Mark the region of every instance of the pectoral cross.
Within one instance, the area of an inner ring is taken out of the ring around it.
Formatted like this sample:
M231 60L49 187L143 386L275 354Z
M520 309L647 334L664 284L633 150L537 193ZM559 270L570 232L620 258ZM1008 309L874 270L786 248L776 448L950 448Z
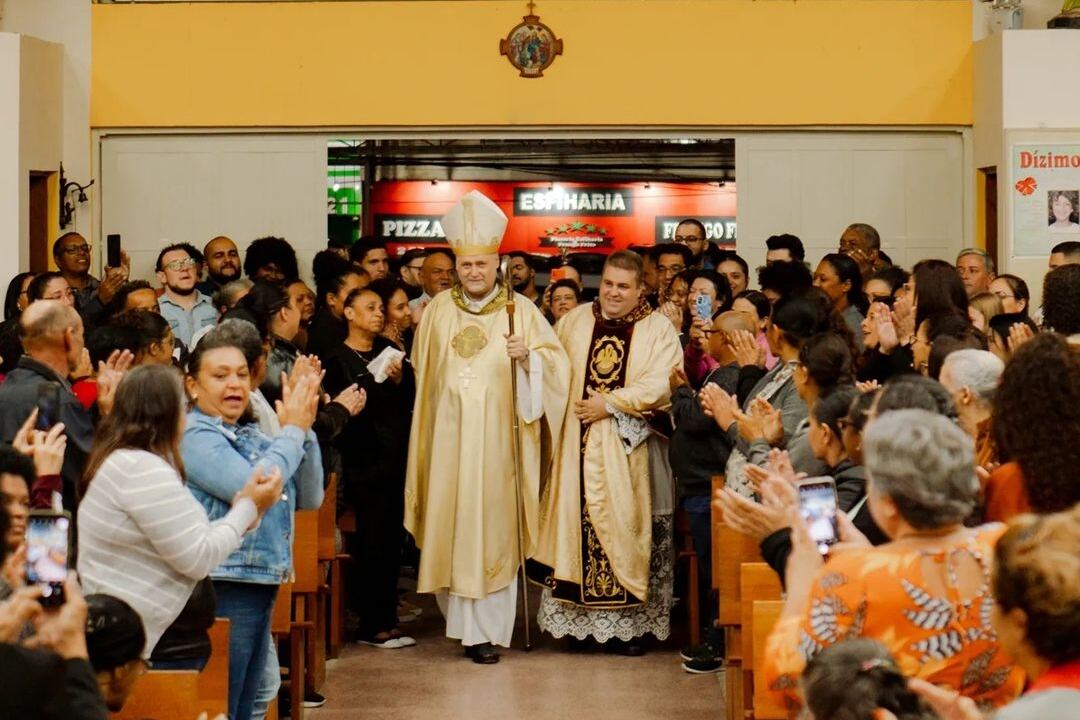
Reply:
M459 372L459 379L461 379L463 388L468 389L472 380L478 379L478 376L473 373L471 369L471 365L467 365L465 369Z

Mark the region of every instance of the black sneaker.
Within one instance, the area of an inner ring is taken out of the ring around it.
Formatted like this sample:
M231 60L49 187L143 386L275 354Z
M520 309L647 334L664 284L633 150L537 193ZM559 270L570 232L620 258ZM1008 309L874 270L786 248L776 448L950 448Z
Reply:
M693 674L706 674L718 672L723 668L723 658L724 654L722 648L718 648L711 644L707 643L699 646L699 651L697 655L686 660L682 665L682 669L687 672Z
M323 706L326 702L326 698L319 693L309 689L305 691L305 695L303 703L303 708L317 708Z
M684 648L680 651L680 656L683 661L689 662L705 654L723 658L725 651L725 644L724 635L719 632L706 633L706 640L698 645L688 646Z

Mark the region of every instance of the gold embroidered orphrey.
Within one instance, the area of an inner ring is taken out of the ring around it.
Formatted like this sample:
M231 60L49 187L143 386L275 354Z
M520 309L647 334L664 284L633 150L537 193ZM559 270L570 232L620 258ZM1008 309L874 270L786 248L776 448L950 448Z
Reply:
M609 335L601 337L594 347L592 354L589 372L591 380L601 389L605 389L619 377L625 355L625 343L622 339Z
M487 338L482 329L476 325L469 324L462 328L452 340L451 345L457 355L462 358L467 360L478 354L487 344Z

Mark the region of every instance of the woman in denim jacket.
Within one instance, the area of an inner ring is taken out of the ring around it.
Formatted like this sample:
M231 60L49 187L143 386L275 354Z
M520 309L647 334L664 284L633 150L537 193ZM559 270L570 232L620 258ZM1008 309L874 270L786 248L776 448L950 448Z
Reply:
M217 614L230 620L229 716L235 720L249 720L268 654L269 625L278 586L291 578L294 510L319 508L323 498L323 475L318 443L311 429L317 411L319 378L316 374L300 378L285 391L277 411L283 433L274 439L264 435L250 417L251 370L243 352L229 333L210 332L202 339L189 360L186 387L192 403L181 448L190 490L205 508L211 522L227 513L233 498L256 467L278 472L286 479L282 499L264 515L258 529L246 536L241 546L211 573L218 602Z

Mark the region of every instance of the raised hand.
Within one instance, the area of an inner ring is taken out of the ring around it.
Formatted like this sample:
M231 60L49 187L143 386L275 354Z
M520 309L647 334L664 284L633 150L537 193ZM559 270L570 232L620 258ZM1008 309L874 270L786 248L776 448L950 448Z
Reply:
M761 540L786 526L785 514L775 508L758 503L741 496L727 488L719 488L714 495L713 504L721 514L723 524L760 542Z
M754 398L749 408L751 415L760 423L762 436L770 445L778 445L784 440L784 433L781 412L773 407L768 401L762 398Z
M684 313L682 309L673 302L667 301L660 306L659 311L673 323L677 331L681 332L684 318Z
M736 420L735 412L739 410L737 400L713 383L709 383L701 389L699 396L704 412L715 420L720 429L726 431Z
M760 367L765 367L766 359L765 350L757 344L755 335L745 330L736 330L728 334L729 342L735 355L737 364L741 367L754 365Z
M1029 325L1025 323L1015 323L1010 326L1008 342L1008 349L1010 353L1014 352L1022 345L1034 338L1035 334Z
M287 383L282 384L282 398L275 403L277 416L282 426L295 425L305 432L309 431L313 424L317 411L319 396L319 386L321 382L321 376L315 376L308 374L298 379L292 387Z

